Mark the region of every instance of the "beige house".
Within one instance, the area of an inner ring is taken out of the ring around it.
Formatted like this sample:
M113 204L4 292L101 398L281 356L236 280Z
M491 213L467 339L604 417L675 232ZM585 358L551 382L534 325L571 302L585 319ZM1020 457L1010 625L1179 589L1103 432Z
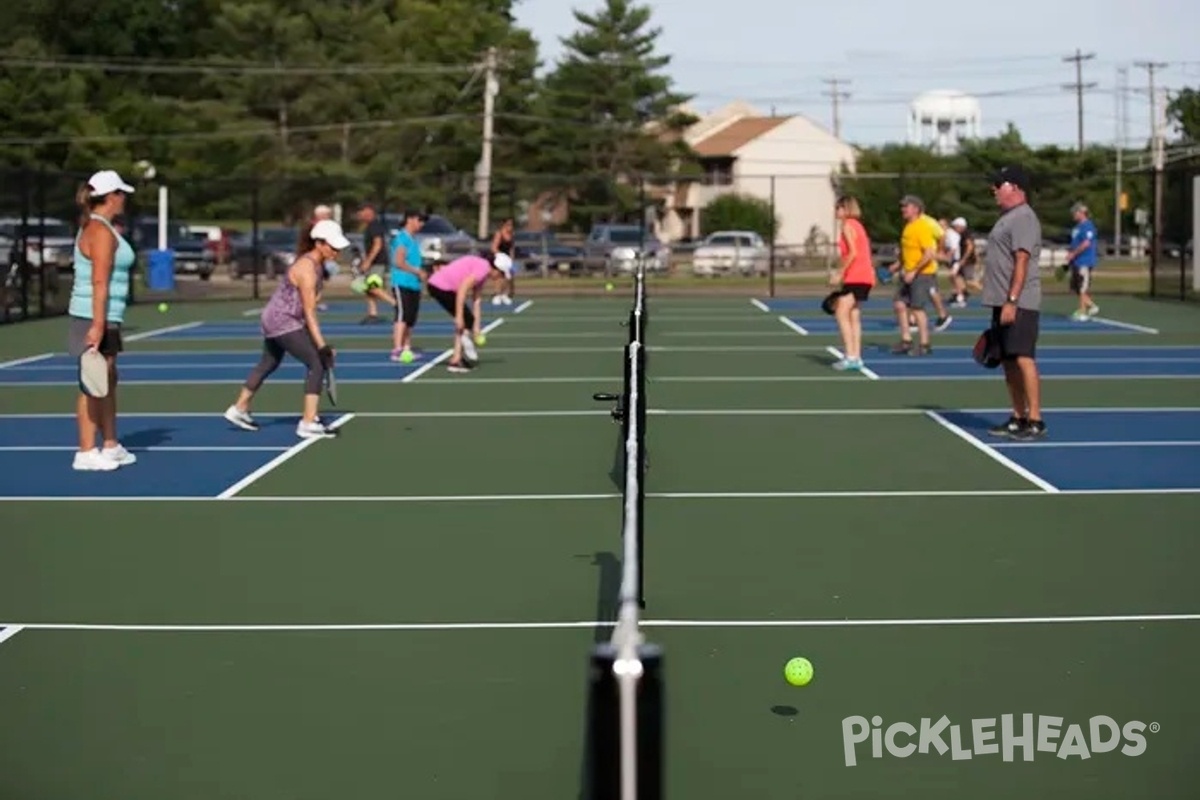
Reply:
M735 103L703 117L686 132L685 139L698 157L705 176L695 181L679 181L663 196L663 214L659 224L659 235L667 241L699 238L710 232L701 229L701 210L715 198L727 193L738 193L769 200L773 194L780 229L776 241L777 246L790 248L831 241L835 226L833 207L835 196L830 177L844 166L853 171L856 153L852 147L804 116L764 116L742 103Z

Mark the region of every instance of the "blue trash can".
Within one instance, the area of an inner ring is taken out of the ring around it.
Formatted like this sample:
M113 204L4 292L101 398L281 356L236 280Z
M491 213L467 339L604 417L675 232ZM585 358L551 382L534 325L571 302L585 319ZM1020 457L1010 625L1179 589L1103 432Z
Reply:
M174 290L175 264L175 255L173 250L153 250L149 255L148 282L148 288L153 291L170 291Z

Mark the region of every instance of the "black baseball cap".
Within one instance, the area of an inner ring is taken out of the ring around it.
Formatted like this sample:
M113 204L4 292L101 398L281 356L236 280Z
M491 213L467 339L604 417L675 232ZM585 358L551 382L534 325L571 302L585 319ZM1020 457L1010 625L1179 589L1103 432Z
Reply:
M1018 165L1008 165L1002 167L991 176L991 186L997 187L1004 183L1008 183L1026 192L1030 187L1029 177L1024 168Z

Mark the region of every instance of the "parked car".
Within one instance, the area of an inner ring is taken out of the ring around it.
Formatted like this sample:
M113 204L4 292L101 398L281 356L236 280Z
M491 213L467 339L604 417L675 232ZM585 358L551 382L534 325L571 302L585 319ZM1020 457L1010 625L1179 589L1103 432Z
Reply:
M593 227L583 247L584 266L590 270L602 270L609 275L619 272L633 272L641 262L647 271L665 271L669 265L669 249L651 232L634 225L601 224Z
M213 251L207 246L207 242L193 237L187 225L174 221L167 221L166 244L168 249L174 252L176 273L197 275L201 280L209 280L216 267L216 260ZM145 216L132 219L127 230L131 244L140 253L148 253L158 248L159 236L159 222L157 217Z
M51 217L22 219L18 217L0 217L0 236L11 242L5 250L5 257L11 260L19 246L13 246L24 237L24 262L32 268L55 265L60 272L71 271L73 262L74 232L71 225L60 219Z
M296 249L299 239L299 229L284 227L271 227L258 229L258 258L257 269L255 263L253 233L244 233L231 237L231 276L237 280L256 272L272 279L285 272L296 258Z
M421 249L423 261L427 267L435 262L451 260L460 256L480 251L484 247L473 237L440 215L429 215L421 230L414 237ZM403 221L401 215L391 214L384 214L384 220L392 237L398 231Z
M734 273L742 275L767 274L769 267L769 248L760 235L752 231L719 231L711 234L693 251L692 267L694 274L704 276Z
M552 232L520 230L514 233L514 260L526 270L536 270L545 272L556 271L563 273L579 272L584 268L583 249L559 242Z

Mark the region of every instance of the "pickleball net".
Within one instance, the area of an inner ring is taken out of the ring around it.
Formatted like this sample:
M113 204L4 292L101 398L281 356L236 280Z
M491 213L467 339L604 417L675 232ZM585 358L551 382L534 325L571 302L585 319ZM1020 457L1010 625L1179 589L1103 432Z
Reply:
M624 385L614 416L621 422L624 445L623 474L622 573L612 637L592 647L589 682L589 797L593 800L660 800L663 796L664 687L661 648L645 640L641 627L641 611L645 607L643 558L646 403L646 341L647 311L644 267L639 267L634 276L634 300L627 323L629 334L624 350Z

